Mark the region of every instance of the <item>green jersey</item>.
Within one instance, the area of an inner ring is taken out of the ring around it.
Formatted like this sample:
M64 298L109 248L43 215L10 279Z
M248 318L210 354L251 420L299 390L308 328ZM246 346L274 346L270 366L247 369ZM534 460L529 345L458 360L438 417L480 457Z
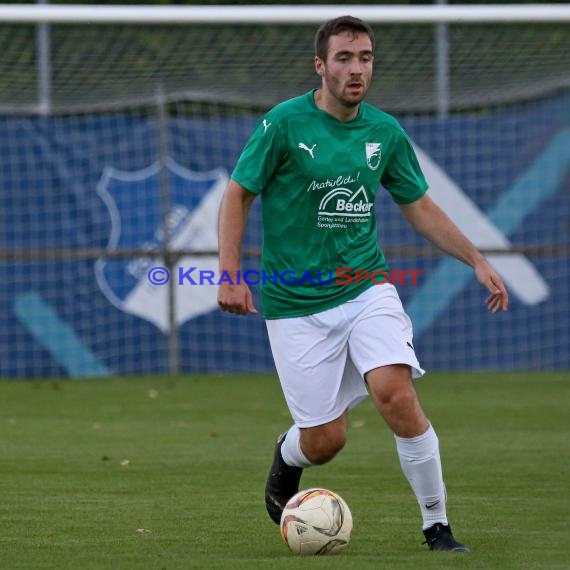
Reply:
M425 194L427 185L408 137L393 117L366 103L360 103L357 117L345 123L317 107L312 92L284 102L269 111L256 127L245 147L231 177L248 191L261 195L264 232L260 283L262 310L266 319L286 318L309 315L337 306L355 297L374 284L369 278L356 283L355 271L388 271L384 255L378 246L374 202L380 184L387 189L397 204L411 203ZM352 280L337 278L348 274L347 267L351 270Z

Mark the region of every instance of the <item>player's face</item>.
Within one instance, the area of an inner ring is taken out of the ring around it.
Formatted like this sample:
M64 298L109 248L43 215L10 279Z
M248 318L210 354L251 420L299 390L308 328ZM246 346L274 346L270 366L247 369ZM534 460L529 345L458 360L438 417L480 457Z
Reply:
M364 99L371 82L373 67L373 55L371 41L367 33L353 33L348 31L329 37L328 52L326 62L316 56L315 63L317 72L322 78L322 87L325 92L345 107L355 107Z

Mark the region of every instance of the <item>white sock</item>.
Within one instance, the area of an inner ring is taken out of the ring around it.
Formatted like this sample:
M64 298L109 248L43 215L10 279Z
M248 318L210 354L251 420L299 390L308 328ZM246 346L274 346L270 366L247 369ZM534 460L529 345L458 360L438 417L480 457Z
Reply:
M409 482L415 494L419 504L423 520L423 531L437 523L448 524L446 513L446 492L443 480L438 438L431 424L427 431L422 435L412 438L403 438L395 436L399 458L403 471Z
M283 459L287 465L305 468L309 467L313 464L306 458L301 449L300 438L301 433L299 427L293 425L288 431L284 442L281 448L281 452Z

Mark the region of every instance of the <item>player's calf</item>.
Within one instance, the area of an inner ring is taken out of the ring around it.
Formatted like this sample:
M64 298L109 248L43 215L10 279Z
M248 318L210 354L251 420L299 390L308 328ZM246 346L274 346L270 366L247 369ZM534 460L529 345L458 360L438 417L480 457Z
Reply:
M312 465L320 465L330 462L344 447L347 440L346 428L342 419L342 423L334 422L320 426L304 429L301 437L303 452Z

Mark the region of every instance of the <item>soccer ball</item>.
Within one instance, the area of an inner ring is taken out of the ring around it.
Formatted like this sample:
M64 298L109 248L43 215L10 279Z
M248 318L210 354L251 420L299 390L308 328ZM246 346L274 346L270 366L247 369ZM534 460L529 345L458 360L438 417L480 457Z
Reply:
M353 525L352 516L347 503L337 494L329 490L320 488L313 488L299 492L291 498L283 510L280 526L283 539L293 553L301 555L320 555L337 554L346 548L349 542Z

